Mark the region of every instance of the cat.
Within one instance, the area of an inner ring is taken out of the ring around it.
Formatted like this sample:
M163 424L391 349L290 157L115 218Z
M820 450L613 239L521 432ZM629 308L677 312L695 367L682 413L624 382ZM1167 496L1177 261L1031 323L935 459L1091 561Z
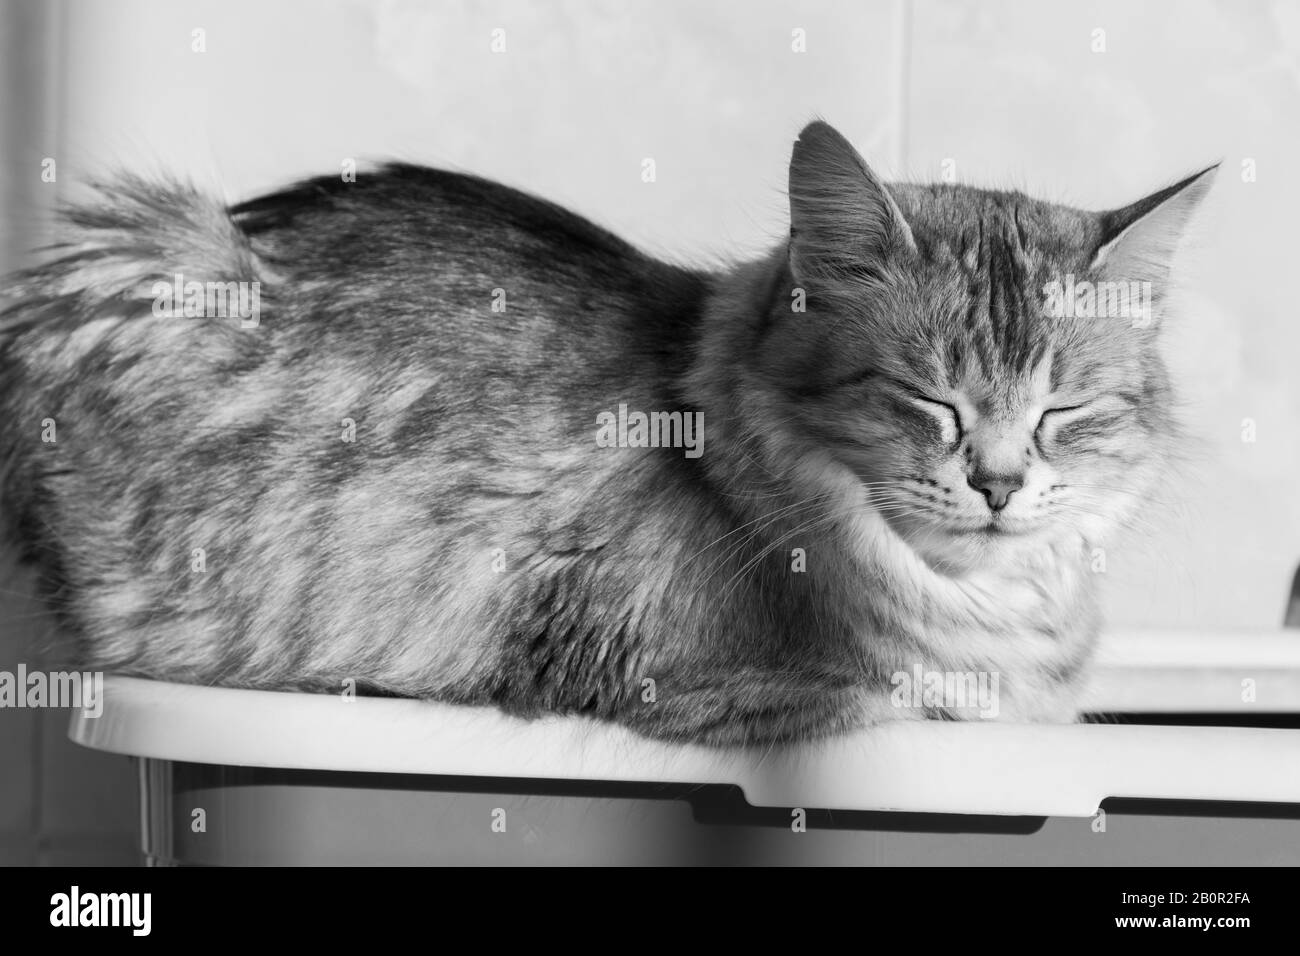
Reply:
M1170 380L1158 348L1171 258L1215 166L1114 212L1094 213L962 185L885 184L835 128L818 119L800 133L789 161L790 236L762 260L715 272L665 264L565 209L479 177L392 163L351 182L325 177L228 207L185 184L123 176L66 213L62 252L10 280L0 331L1 511L47 583L52 604L86 668L194 684L339 693L345 689L496 707L514 715L583 714L668 740L727 746L799 741L901 718L1072 721L1100 626L1094 552L1128 522L1166 472L1181 440ZM949 694L971 675L994 678L995 706L978 708ZM1098 307L1129 288L1150 293L1129 318Z

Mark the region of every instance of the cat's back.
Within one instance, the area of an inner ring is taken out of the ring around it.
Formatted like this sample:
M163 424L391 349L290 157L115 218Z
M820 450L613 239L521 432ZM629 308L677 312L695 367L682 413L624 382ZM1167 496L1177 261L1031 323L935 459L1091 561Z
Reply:
M354 264L378 261L386 255L434 251L457 259L539 266L534 257L544 250L553 261L619 268L649 264L628 242L561 206L482 177L407 163L391 163L350 179L322 175L232 206L230 212L243 232L268 251L308 254L301 266L321 265L314 259L332 247L346 253Z
M560 207L482 179L399 165L347 182L321 178L232 207L193 187L127 178L69 214L70 241L57 260L30 271L6 288L17 303L0 322L0 494L15 534L60 584L81 583L74 627L113 633L98 659L121 663L137 653L168 656L150 672L178 674L194 654L159 637L174 614L229 636L369 633L379 647L403 634L451 628L438 588L471 579L429 555L472 554L489 539L519 555L556 536L567 552L580 553L601 523L583 514L582 501L684 487L690 462L680 455L639 456L633 469L617 454L594 454L597 412L618 408L675 409L677 371L687 363L710 278L645 256L623 240ZM215 315L207 287L193 316L166 295L191 283L239 286ZM296 599L311 580L326 594L348 595L343 606ZM554 535L546 523L557 515L587 522ZM185 563L195 547L213 559L201 575ZM246 288L257 315L231 314ZM203 651L226 654L216 639ZM99 555L116 555L107 573Z
M650 258L616 235L557 205L479 177L406 164L391 164L348 181L338 176L317 178L232 206L190 185L125 176L101 188L96 202L73 207L66 215L65 255L25 274L6 290L18 302L0 320L0 368L8 368L9 395L0 387L0 406L40 399L53 386L106 414L127 417L142 403L177 409L176 421L205 414L205 430L250 418L249 405L277 403L291 415L334 419L394 392L439 409L500 406L565 409L565 432L587 428L594 410L624 399L662 408L675 405L674 385L697 331L712 277ZM198 314L189 312L189 284L199 286ZM214 312L213 285L231 288Z
M508 325L510 314L540 318L598 333L601 327L635 331L650 322L660 332L677 320L685 333L708 284L708 276L654 259L611 232L557 204L481 177L397 162L348 182L337 176L317 178L231 207L232 218L258 255L275 273L318 287L345 289L351 297L373 292L369 301L419 309L424 315L446 318L482 310Z

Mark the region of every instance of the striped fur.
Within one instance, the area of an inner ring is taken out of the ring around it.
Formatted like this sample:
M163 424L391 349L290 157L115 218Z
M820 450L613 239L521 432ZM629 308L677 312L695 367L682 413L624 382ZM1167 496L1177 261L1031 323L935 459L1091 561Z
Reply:
M1102 276L1109 263L1167 265L1155 239L1180 228L1208 178L1195 178L1137 213L1091 214L1001 193L950 186L884 186L831 127L817 122L802 134L791 164L793 239L764 260L721 274L667 266L561 208L478 178L393 164L350 183L322 178L230 209L185 185L122 179L68 215L68 243L52 260L11 280L0 330L0 494L14 533L42 570L53 606L87 667L181 682L329 692L344 688L498 706L514 714L585 713L667 738L727 744L797 739L899 717L970 717L944 705L906 711L890 706L891 674L912 669L998 672L1002 718L1067 720L1098 629L1093 553L1143 500L1177 443L1169 385L1150 330L1110 321L1044 319L1041 287L1055 275ZM705 453L695 460L672 448L597 447L596 416L619 408L704 413ZM252 329L230 316L155 316L152 286L179 273L200 281L259 282L263 315ZM969 476L1023 466L1027 483L994 518ZM1049 401L1084 407L1037 419Z

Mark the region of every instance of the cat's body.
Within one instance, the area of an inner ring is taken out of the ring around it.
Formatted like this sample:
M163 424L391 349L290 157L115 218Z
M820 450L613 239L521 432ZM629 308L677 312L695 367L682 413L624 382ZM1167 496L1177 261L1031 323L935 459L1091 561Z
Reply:
M936 323L954 340L880 323L881 350L867 379L923 373L908 351L927 341L963 368L977 360L1000 397L960 429L941 468L969 466L982 422L1000 422L1045 356L1065 351L1033 328L1038 305L1023 300L1046 268L1026 252L1034 222L1076 239L1081 275L1107 236L1106 223L1005 193L890 186L908 231L869 268L840 270L817 242L818 215L770 258L723 275L660 264L573 214L481 179L397 165L349 183L322 180L229 210L188 189L129 182L74 218L78 251L23 278L18 306L0 330L0 397L4 511L58 590L54 600L89 667L184 682L339 692L350 686L532 713L584 713L661 736L724 743L801 738L891 717L976 717L975 708L894 706L897 672L996 673L1002 719L1067 719L1099 626L1090 561L1101 526L1082 520L1013 528L1002 511L970 534L915 527L916 509L861 457L899 418L920 435L911 457L933 455L948 426L880 411L899 399L859 393L852 360L870 340L822 314L860 283L867 301L883 294L896 253L985 304ZM1162 369L1139 350L1112 343L1135 362L1127 374L1076 361L1076 373L1150 397L1143 449L1110 450L1129 472L1154 473L1171 430ZM260 282L261 313L256 324L234 318L154 315L155 283L184 280ZM597 419L620 411L703 413L702 455L670 447L601 447ZM920 464L897 488L955 512L955 495L990 495Z

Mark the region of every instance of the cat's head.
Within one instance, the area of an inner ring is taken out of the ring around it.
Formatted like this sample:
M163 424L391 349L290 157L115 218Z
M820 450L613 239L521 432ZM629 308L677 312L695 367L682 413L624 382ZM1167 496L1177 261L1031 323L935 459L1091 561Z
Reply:
M1036 540L1069 532L1095 541L1145 503L1176 438L1171 389L1157 345L1172 256L1189 218L1213 180L1213 167L1116 211L1094 213L1037 201L1020 194L945 185L884 185L840 133L818 121L802 131L791 160L790 309L767 334L760 362L786 386L788 418L858 476L873 506L915 547L934 560L976 564Z

